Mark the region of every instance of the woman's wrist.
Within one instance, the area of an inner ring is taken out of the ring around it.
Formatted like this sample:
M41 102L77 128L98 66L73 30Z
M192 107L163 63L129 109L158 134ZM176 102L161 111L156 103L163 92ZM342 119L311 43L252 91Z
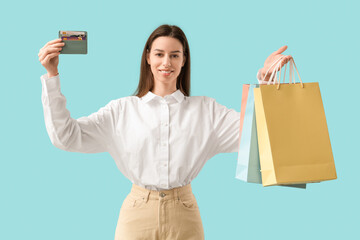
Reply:
M56 76L60 73L57 73L59 72L53 73L48 72L47 74L49 79L50 78Z
M264 81L268 81L270 80L271 72L268 72L268 75L267 73L266 78L264 78L266 73L266 71L263 67L260 71L260 80Z

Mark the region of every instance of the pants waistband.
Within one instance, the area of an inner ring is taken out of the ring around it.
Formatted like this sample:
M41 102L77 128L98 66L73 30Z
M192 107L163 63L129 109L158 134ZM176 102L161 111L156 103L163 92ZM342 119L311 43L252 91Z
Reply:
M188 184L184 186L167 190L162 190L158 191L154 190L149 190L139 186L133 183L132 188L130 194L137 196L141 198L154 199L159 199L161 198L165 200L174 198L175 199L184 195L192 194L192 191L191 184Z

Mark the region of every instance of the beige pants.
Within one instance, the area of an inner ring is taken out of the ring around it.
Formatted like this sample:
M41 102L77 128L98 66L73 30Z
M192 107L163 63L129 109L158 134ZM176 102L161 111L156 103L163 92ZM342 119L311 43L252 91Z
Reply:
M190 184L182 187L169 190L160 191L148 190L137 185L133 184L131 191L125 199L120 210L119 217L115 233L115 240L156 240L204 240L204 232L201 218L199 208Z

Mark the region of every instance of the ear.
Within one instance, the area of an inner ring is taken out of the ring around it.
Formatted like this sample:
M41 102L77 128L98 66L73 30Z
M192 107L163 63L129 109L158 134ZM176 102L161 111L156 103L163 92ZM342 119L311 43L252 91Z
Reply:
M184 55L182 66L183 67L186 61L186 57Z
M150 58L149 54L150 54L148 49L147 48L146 59L148 64L150 65Z

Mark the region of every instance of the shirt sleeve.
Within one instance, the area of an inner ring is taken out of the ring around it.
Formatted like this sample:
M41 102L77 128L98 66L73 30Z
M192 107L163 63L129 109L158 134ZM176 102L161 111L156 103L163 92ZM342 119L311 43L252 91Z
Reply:
M219 153L238 152L239 144L240 115L240 112L235 111L234 109L230 109L225 106L220 104L213 98L209 98L210 116L213 127L215 138L215 142L214 147L215 155Z
M99 109L98 112L93 113L86 117L86 116L76 119L71 118L69 110L66 107L66 99L60 90L60 82L59 75L49 78L48 78L47 74L41 75L42 91L42 100L46 129L53 145L58 148L67 151L74 152L91 153L104 152L108 151L108 147L111 143L111 138L115 128L117 106L117 102L114 100L110 101L107 105Z

